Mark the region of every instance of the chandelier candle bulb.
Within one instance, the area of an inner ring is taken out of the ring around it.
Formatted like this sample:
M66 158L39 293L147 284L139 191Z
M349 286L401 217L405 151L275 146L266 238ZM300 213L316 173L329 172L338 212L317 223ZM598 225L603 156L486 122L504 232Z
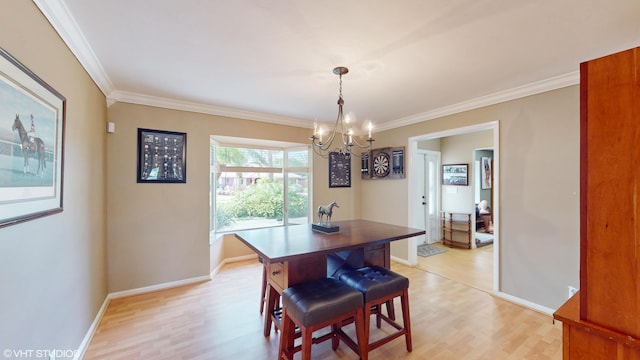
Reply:
M338 152L342 154L347 154L359 157L362 155L356 151L354 147L371 151L371 145L374 140L372 137L372 126L370 121L369 126L368 138L365 140L367 144L358 143L358 139L353 137L353 132L351 126L348 126L350 122L350 118L349 114L345 115L343 111L344 100L342 96L342 75L346 74L350 71L345 67L337 67L332 70L334 74L339 76L339 95L337 103L338 107L338 114L333 129L329 129L329 134L325 144L323 141L323 129L317 125L317 121L314 121L314 134L309 138L314 152L318 155L327 159L332 152ZM333 151L328 150L333 146L333 141L338 139L340 140L341 144L338 144ZM362 138L363 136L356 134Z

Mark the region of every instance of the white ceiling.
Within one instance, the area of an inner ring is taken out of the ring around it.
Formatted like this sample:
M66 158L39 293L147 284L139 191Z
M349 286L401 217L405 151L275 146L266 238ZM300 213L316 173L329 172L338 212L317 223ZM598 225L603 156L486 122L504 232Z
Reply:
M577 83L579 63L640 45L640 0L326 0L322 1L302 0L114 0L98 1L76 0L34 0L106 95L109 102L124 101L310 127L314 120L332 123L337 115L338 77L331 72L335 66L347 66L351 71L342 78L345 111L354 115L359 123L371 120L378 131L447 114Z

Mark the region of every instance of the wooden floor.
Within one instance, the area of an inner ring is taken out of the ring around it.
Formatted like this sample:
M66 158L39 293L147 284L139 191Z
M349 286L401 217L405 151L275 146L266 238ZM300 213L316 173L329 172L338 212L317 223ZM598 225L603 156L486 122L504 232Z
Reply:
M258 310L259 288L262 268L257 260L227 264L213 280L205 282L111 301L83 359L276 359L279 337L278 333L266 338L262 335L263 319ZM561 323L553 324L551 317L522 307L493 296L489 293L430 272L393 263L392 269L410 278L410 300L413 341L413 353L406 352L404 340L398 339L370 353L369 359L411 359L561 359ZM329 341L313 346L312 355L313 359L358 359L356 355L342 343L335 353ZM396 300L396 311L400 310Z
M490 292L493 292L493 244L481 247L472 249L451 248L440 243L435 243L430 245L447 250L446 252L428 257L422 257L418 256L418 266L419 268L478 289Z

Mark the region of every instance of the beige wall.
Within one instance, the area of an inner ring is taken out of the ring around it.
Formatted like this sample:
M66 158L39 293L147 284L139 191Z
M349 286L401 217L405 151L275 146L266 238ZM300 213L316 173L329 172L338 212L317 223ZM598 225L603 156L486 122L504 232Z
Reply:
M5 0L0 4L0 45L7 51L66 98L66 107L63 200L64 212L0 229L0 350L52 349L73 350L78 348L106 295L105 220L105 139L106 103L103 95L31 0ZM0 119L0 127L11 127L11 119Z
M116 123L116 132L107 136L108 164L107 196L108 200L108 236L109 292L116 292L187 279L204 276L217 267L224 259L251 254L250 250L231 235L223 236L223 244L216 244L209 249L209 135L220 135L303 143L307 143L311 129L270 124L238 119L118 102L110 106L108 112L109 121ZM137 128L147 128L187 133L187 184L137 184L136 179ZM327 160L314 156L313 163L313 209L337 199L340 206L333 215L335 220L355 218L359 217L358 179L354 178L352 188L328 189Z
M107 135L105 129L107 114L104 97L32 2L17 0L6 0L1 5L0 42L4 48L67 98L64 176L64 213L0 229L0 292L3 302L0 312L0 348L30 349L39 348L74 349L78 347L108 292L132 289L206 275L223 259L248 252L231 236L210 248L208 244L208 202L209 134L215 134L306 143L311 130L116 102L108 110L108 119L118 124L116 133ZM578 286L579 258L579 108L578 87L574 86L376 134L376 147L406 146L409 137L492 121L500 120L500 148L501 270L500 289L505 293L550 308L556 308L565 300L568 285ZM327 161L314 155L313 208L337 199L341 207L334 215L334 220L361 218L407 225L407 180L362 181L353 175L351 188L328 189ZM187 184L137 184L135 175L137 127L179 131L188 133ZM405 241L393 245L400 248L407 246ZM360 166L354 158L354 175Z
M579 282L579 86L569 87L387 131L378 135L387 146L407 146L407 138L499 120L500 203L495 205L500 208L500 290L509 295L552 309L559 307L567 298L567 285L578 287ZM392 223L407 224L407 179L394 181L364 182L362 188L362 217L377 220L389 219ZM407 241L395 244L394 254L406 254Z
M442 164L468 164L468 186L442 186L441 195L441 206L442 210L453 212L470 213L474 213L474 195L475 183L478 179L474 179L474 149L493 147L493 130L487 130L483 131L475 132L442 138L441 141ZM453 192L449 192L449 187Z

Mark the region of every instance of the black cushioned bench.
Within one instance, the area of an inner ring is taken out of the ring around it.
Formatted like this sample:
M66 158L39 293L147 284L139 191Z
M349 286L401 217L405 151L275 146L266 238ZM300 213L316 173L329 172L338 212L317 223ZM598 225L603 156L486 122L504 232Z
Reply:
M367 359L367 353L385 344L394 339L404 335L406 344L407 351L412 352L409 304L408 295L409 279L383 267L376 266L372 266L342 273L339 277L340 280L352 288L361 292L364 297L364 333L366 351L361 356L362 359ZM370 329L369 331L370 316L376 314L376 325L380 329L382 320L394 327L397 331L376 341L369 343ZM395 322L392 314L385 316L382 312L382 304L387 303L392 303L395 297L401 297L401 303L403 322L402 326Z
M302 351L302 359L310 359L311 349L312 344L332 339L332 350L336 350L341 339L358 354L363 352L365 343L363 326L364 322L362 308L364 302L362 293L334 278L324 278L324 279L308 282L285 289L282 294L283 309L281 335L279 351L279 359L292 359L295 352ZM356 328L357 344L342 331L342 324L353 321ZM317 338L312 338L313 332L328 326L332 326L330 332ZM301 346L294 346L294 341L297 336L296 331L296 325L299 329L299 334L302 338Z

